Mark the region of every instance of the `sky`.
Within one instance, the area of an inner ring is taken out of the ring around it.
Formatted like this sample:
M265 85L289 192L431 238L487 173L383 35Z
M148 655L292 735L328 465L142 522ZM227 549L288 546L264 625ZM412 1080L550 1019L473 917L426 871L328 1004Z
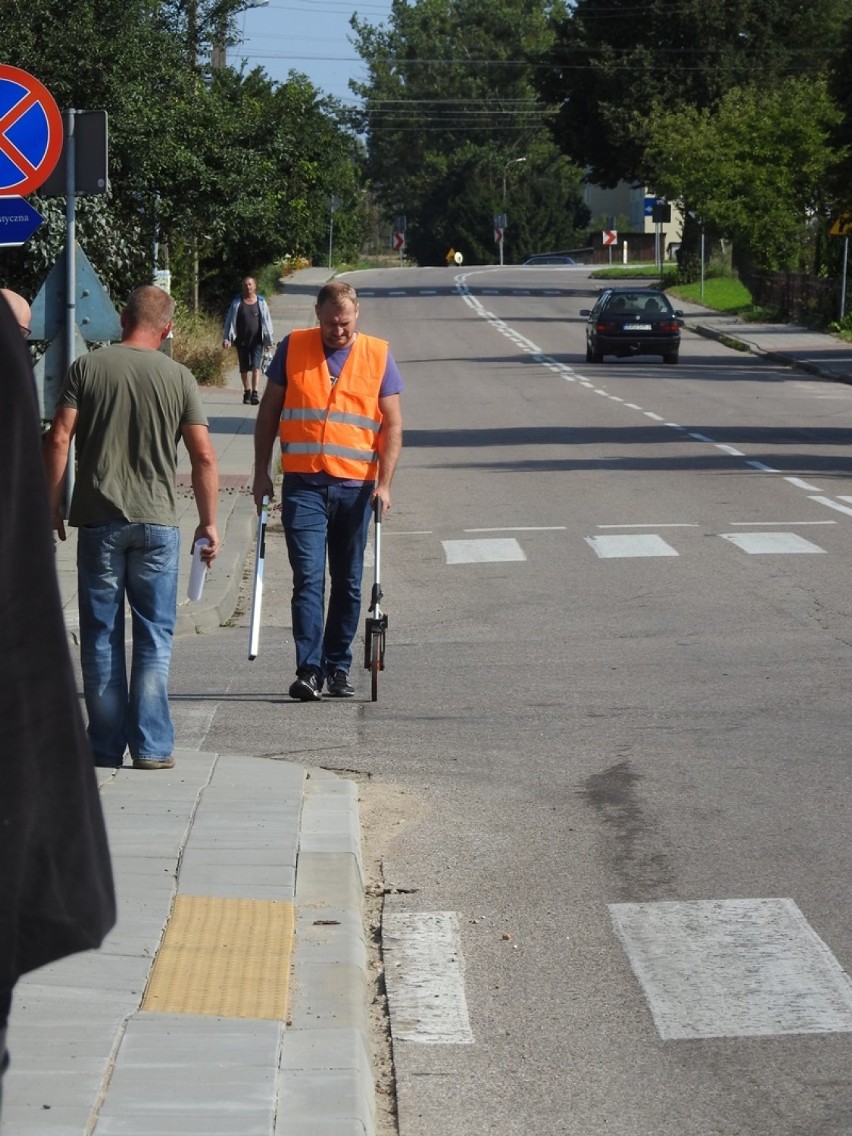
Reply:
M367 72L348 37L353 34L348 22L353 13L371 25L387 24L392 0L270 0L266 6L246 9L237 16L237 27L243 39L243 43L228 48L227 63L238 68L245 59L247 71L259 66L276 82L285 82L291 69L301 72L321 91L351 106L356 101L348 87L348 79L366 80Z

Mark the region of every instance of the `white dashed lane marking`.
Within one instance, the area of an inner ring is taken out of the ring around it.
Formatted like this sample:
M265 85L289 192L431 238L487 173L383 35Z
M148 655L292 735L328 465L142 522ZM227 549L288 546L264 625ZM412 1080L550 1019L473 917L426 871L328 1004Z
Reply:
M613 927L648 1002L659 1036L665 1040L852 1032L852 983L824 941L815 933L791 898L610 904Z
M815 502L826 506L839 512L852 516L852 509L848 505L844 505L825 496L817 495L819 496L811 496L811 500Z

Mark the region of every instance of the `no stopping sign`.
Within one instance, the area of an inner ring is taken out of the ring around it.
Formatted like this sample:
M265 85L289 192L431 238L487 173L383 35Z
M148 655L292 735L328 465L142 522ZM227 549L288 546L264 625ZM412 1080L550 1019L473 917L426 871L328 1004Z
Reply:
M50 175L61 155L63 139L62 116L53 97L40 81L21 69L7 65L0 65L0 196L16 195L23 196L37 189Z

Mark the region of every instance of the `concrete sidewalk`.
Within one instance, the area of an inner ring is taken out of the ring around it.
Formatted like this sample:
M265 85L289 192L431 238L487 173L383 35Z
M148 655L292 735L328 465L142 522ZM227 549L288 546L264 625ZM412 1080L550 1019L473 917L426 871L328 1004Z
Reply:
M369 1053L367 950L363 926L364 881L356 785L318 768L233 753L210 753L178 748L176 768L158 773L97 770L109 831L119 899L119 919L102 950L72 957L28 975L16 989L9 1035L13 1064L4 1081L3 1133L12 1136L370 1136L375 1130L375 1092ZM182 553L178 635L211 632L232 615L255 540L256 514L249 493L256 408L242 404L238 372L233 371L225 388L201 388L222 472L219 525L224 544L198 604L185 600L196 514L184 455L180 468ZM768 358L846 382L852 381L852 346L796 327L749 325L684 304L688 327ZM308 269L288 281L284 293L269 298L277 339L295 327L312 325L315 291L331 274L325 269ZM68 633L77 638L75 536L73 529L56 553Z
M4 1080L2 1131L9 1136L366 1136L375 1131L375 1091L369 1053L367 950L363 926L364 879L356 785L321 769L246 755L176 748L176 768L156 773L96 770L109 832L118 898L118 921L101 950L73 956L27 975L16 987L9 1030L12 1064ZM197 604L180 599L179 635L213 629L232 615L255 536L255 510L247 490L252 472L254 407L242 405L239 372L232 371L226 388L201 388L222 474L219 523L224 545ZM305 270L270 301L277 338L313 322L313 299L328 270ZM68 633L76 638L75 532L56 551ZM183 552L179 595L185 598L196 517L186 464L181 464L181 528Z
M794 324L750 323L736 317L713 312L698 305L685 303L673 297L672 303L684 311L686 328L706 337L715 339L734 349L760 356L771 362L832 381L852 383L852 345L831 334L819 332Z

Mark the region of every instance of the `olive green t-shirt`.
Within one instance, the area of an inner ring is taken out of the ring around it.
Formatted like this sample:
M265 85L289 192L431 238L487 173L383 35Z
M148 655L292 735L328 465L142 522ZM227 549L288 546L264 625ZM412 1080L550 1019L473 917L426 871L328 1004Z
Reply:
M68 370L57 404L78 410L76 427L77 471L68 522L77 526L116 520L176 526L176 482L177 448L183 425L208 425L194 377L187 368L156 350L114 344L79 357Z

